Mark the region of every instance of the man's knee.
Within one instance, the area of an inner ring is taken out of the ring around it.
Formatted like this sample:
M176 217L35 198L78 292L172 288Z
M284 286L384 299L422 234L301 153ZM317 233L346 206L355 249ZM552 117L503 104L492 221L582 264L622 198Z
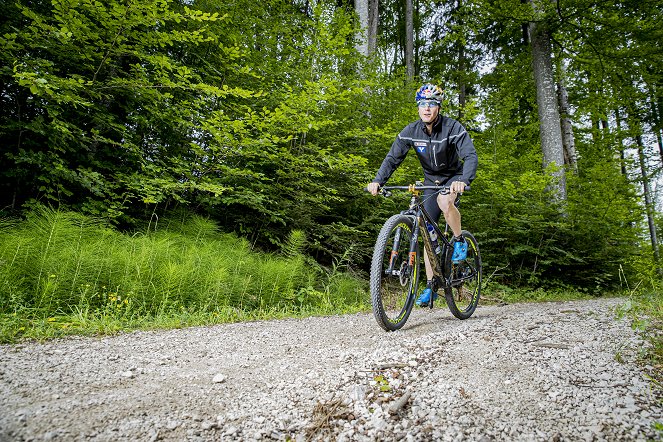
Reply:
M447 214L449 210L454 206L455 208L454 203L455 196L450 194L451 195L438 195L437 201L440 208L444 214Z

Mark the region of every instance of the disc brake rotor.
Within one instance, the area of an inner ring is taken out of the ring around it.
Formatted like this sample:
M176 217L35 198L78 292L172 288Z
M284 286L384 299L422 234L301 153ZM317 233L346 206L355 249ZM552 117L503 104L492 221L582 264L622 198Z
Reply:
M405 260L401 265L399 273L400 283L402 286L406 286L409 282L410 277L410 273L408 264Z

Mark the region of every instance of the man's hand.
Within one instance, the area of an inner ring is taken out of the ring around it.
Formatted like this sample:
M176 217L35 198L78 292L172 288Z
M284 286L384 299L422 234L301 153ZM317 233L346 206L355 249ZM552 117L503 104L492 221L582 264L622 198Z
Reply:
M376 182L372 182L367 185L367 190L374 196L376 196L378 193L380 188L380 184Z
M450 190L453 193L463 193L465 189L466 185L464 182L460 181L455 181L451 183Z

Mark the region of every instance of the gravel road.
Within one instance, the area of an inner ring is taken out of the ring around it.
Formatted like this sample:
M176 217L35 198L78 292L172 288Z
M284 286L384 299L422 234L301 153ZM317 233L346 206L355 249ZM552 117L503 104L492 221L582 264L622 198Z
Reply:
M624 321L616 321L612 310L619 300L605 299L581 302L480 306L473 317L463 322L452 317L442 303L435 310L415 310L402 331L384 333L369 314L231 324L169 331L138 332L103 338L78 338L0 347L0 441L45 440L83 441L356 440L475 440L479 441L660 440L662 435L653 429L653 423L663 421L661 398L635 360L644 345Z

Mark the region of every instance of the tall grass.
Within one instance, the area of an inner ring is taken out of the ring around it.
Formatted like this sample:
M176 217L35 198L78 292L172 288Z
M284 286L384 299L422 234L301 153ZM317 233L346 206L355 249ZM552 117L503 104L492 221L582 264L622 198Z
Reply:
M278 315L282 313L320 312L325 313L363 308L365 288L361 280L335 270L327 273L291 247L282 255L253 252L248 242L233 235L219 232L214 222L197 216L150 223L149 231L124 234L112 229L101 221L78 214L42 208L30 214L22 221L0 221L0 313L3 317L0 340L11 340L21 336L38 336L42 333L52 333L64 324L56 334L78 331L128 328L158 324L196 323ZM301 233L295 232L291 244L302 244Z
M632 328L642 335L650 344L639 356L644 364L650 368L650 374L656 385L659 395L663 394L663 295L662 297L663 288L651 279L651 284L643 286L636 286L630 293L625 302L619 305L616 310L618 317L627 317L631 322ZM660 428L663 432L663 421Z

